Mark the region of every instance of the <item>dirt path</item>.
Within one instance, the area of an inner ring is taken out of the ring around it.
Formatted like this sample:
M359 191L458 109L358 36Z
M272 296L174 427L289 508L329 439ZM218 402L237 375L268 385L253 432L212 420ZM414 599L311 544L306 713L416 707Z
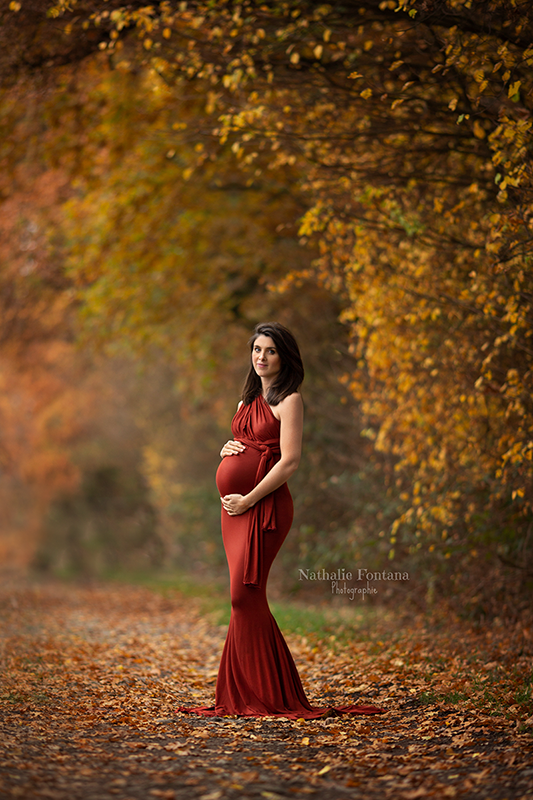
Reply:
M169 800L217 800L221 798L384 798L533 798L533 710L528 718L527 672L531 673L531 655L508 634L500 640L473 632L467 644L464 628L449 639L415 625L398 637L362 641L334 651L329 643L310 642L294 636L288 640L313 703L377 702L387 708L387 714L371 718L328 718L310 722L269 719L202 719L173 713L176 705L211 703L225 630L202 618L194 601L174 596L165 598L143 589L108 586L90 589L51 584L32 587L20 584L1 588L0 798L84 800L165 798ZM507 716L498 715L497 694L509 710ZM454 648L448 642L459 639L463 644Z

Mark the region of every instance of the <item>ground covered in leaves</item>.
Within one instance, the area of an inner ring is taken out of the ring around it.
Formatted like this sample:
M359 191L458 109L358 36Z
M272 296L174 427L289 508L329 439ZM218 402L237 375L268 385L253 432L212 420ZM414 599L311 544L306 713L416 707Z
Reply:
M449 617L415 618L409 624L388 612L362 610L343 620L344 636L287 636L311 702L317 705L369 702L381 705L387 712L377 717L332 717L305 722L281 719L199 718L174 713L178 705L211 704L225 628L203 612L199 603L176 592L158 593L147 589L110 584L90 587L6 580L0 590L1 615L0 758L0 798L19 798L143 800L147 798L214 800L221 798L382 798L533 798L532 631L523 621L512 626L494 623L480 630Z

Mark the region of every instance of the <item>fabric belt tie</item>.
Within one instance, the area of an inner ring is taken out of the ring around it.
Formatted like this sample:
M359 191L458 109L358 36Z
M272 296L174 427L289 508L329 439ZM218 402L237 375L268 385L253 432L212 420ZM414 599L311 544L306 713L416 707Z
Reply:
M249 520L244 567L243 584L257 587L261 586L262 550L262 534L267 531L276 531L276 519L273 492L271 492L255 504L249 511ZM270 441L259 442L239 436L239 441L246 446L259 451L261 455L255 478L254 487L258 485L265 476L272 468L281 455L278 439Z

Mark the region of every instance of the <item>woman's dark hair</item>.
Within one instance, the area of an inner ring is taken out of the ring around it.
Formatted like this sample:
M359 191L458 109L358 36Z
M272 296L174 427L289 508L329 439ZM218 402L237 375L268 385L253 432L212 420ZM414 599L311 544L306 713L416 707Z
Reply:
M254 344L257 338L262 335L270 337L273 341L280 357L281 369L275 381L268 390L266 400L272 407L280 403L283 399L298 390L304 378L304 369L298 345L292 333L280 323L274 322L267 322L256 325L253 335L249 341L250 351L252 352ZM262 391L261 379L254 370L252 362L243 388L242 399L245 405L250 404Z

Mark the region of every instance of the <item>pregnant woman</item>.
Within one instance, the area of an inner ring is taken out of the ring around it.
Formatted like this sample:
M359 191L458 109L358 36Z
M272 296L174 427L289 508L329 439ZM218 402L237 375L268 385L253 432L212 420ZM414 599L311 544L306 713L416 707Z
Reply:
M271 565L290 529L293 517L292 499L286 482L297 468L300 460L303 419L303 404L298 390L305 374L298 346L292 334L280 324L274 322L257 325L251 340L251 362L242 397L232 424L233 439L227 442L221 450L222 461L216 477L222 505L222 535L230 572L232 609L229 627L218 674L214 707L186 708L180 706L180 711L205 715L281 716L295 719L321 717L333 709L312 707L307 700L293 659L269 608L266 595L266 585ZM372 706L345 706L334 710L340 713L367 714L380 713L382 709Z

